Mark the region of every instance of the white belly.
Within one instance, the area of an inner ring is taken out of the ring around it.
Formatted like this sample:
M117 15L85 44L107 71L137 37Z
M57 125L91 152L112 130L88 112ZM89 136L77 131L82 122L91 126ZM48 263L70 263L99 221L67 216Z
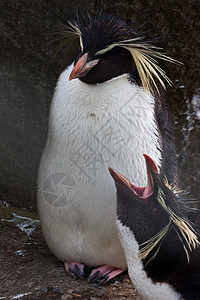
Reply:
M157 133L153 115L153 98L137 86L129 84L126 74L109 82L99 85L87 85L76 79L69 82L68 79L71 68L61 74L55 94L53 99L49 123L49 132L47 144L45 148L39 171L38 198L38 205L43 233L49 247L58 258L69 261L78 261L93 266L105 264L122 268L126 268L126 261L118 239L115 221L116 192L114 182L108 171L108 167L112 167L126 176L139 186L146 185L146 171L143 153L148 154L159 167L161 155L158 143Z

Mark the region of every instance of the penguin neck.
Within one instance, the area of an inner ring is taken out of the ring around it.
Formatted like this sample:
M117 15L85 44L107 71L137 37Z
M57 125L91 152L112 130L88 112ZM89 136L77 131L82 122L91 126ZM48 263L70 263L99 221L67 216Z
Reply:
M119 233L121 244L124 250L128 266L128 273L133 285L142 297L147 300L166 300L170 299L171 300L175 300L182 299L181 295L175 291L175 289L169 284L165 282L161 282L154 280L144 266L143 263L139 257L139 245L132 231L126 226L122 224L120 220L117 220L117 225Z
M61 89L63 94L64 90L65 91L74 95L73 99L79 103L83 109L88 107L96 110L101 109L105 113L105 106L111 107L111 109L116 108L116 110L122 108L122 104L124 106L130 101L134 102L134 96L142 103L135 103L138 104L145 108L146 103L154 104L154 100L152 96L149 92L144 91L144 89L133 81L130 74L125 73L106 81L102 83L92 84L88 84L83 82L79 79L74 79L69 82L67 78L71 71L73 67L72 65L62 73L60 77L58 82L57 89Z
M87 99L90 100L91 94L95 104L95 99L103 100L112 94L112 97L109 99L115 98L116 93L120 97L124 92L125 88L128 96L130 87L132 87L131 90L134 89L141 92L142 97L151 97L150 93L146 91L139 85L133 80L131 74L127 73L124 73L106 81L101 83L91 84L86 83L77 78L70 81L68 79L74 65L72 64L62 72L59 78L57 85L57 89L62 89L63 92L69 90L70 90L77 95L80 94L80 99L84 99L85 104Z

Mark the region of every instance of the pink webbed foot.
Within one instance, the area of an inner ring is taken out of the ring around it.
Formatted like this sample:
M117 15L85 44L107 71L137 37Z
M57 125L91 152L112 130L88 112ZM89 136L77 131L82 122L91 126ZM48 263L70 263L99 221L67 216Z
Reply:
M110 280L123 272L124 272L124 270L115 268L110 266L104 265L103 266L93 269L89 277L88 278L88 282L92 283L96 283L102 285L109 281Z
M76 262L67 262L65 261L64 263L65 269L70 276L76 279L84 279L84 264L83 264Z

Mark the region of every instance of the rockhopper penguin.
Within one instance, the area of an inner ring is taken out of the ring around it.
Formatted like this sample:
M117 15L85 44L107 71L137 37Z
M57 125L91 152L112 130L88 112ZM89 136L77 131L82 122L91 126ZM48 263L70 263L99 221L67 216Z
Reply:
M48 138L39 169L38 190L38 208L44 237L51 251L60 259L64 261L67 272L76 277L83 278L85 264L93 269L88 280L102 283L108 280L127 269L126 260L118 238L115 220L115 188L114 183L108 172L108 166L112 166L130 178L134 178L137 185L144 185L146 181L145 164L140 154L142 150L153 158L161 173L167 175L171 184L176 178L176 163L174 146L169 118L167 101L164 96L165 82L169 82L168 78L156 62L157 58L173 61L155 47L144 41L132 28L119 18L108 15L100 15L94 18L89 15L84 19L78 17L76 21L69 21L64 32L64 41L74 54L73 63L66 68L59 78L52 101L49 119L49 127ZM69 47L73 40L73 48Z
M151 158L145 155L147 170L147 187L139 187L134 185L126 177L110 168L110 172L115 181L117 192L117 225L122 246L127 260L129 276L134 286L143 299L148 300L174 300L178 299L187 300L200 300L200 226L200 211L189 209L186 205L186 200L182 199L183 195L183 191L177 190L168 182L167 177L163 178L159 175L155 164Z

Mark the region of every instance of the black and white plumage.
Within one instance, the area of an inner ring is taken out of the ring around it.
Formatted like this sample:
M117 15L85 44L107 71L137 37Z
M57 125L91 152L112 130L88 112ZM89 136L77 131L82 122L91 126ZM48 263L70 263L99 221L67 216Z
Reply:
M49 120L49 130L47 143L43 155L39 171L38 190L38 207L43 233L49 247L58 258L66 262L66 269L74 272L74 263L70 265L70 262L79 262L79 270L82 278L84 265L95 267L105 265L121 271L127 268L126 260L118 239L115 221L115 189L114 184L108 173L107 167L112 166L130 178L134 178L137 185L144 185L146 181L145 164L141 157L140 153L144 151L153 158L162 174L166 174L171 184L176 180L176 160L167 102L164 95L164 82L169 80L156 62L156 58L172 61L154 47L144 42L132 28L119 18L107 15L95 17L88 16L85 20L69 21L64 34L64 44L69 46L70 56L74 53L73 63L60 75L53 98ZM108 273L104 268L100 270L100 276ZM70 47L70 42L73 42L73 48ZM112 277L111 273L108 278Z
M174 188L168 183L167 178L163 180L160 176L154 163L148 156L145 156L148 178L146 187L139 187L132 184L129 180L119 173L111 169L109 170L115 181L117 190L117 224L120 238L127 260L129 276L134 286L143 299L150 300L174 300L178 299L187 300L195 300L200 299L200 226L200 211L189 209L181 200L182 196L182 192Z

